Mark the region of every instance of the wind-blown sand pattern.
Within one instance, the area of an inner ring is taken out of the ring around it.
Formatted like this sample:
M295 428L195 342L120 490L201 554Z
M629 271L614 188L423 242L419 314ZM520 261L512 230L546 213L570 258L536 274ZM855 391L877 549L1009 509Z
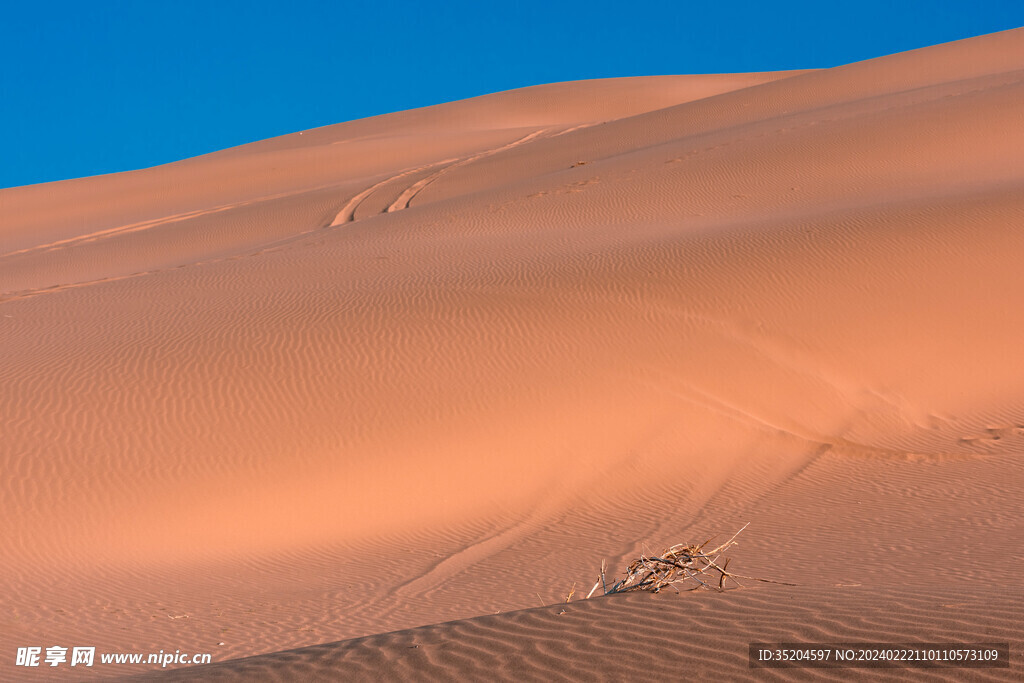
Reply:
M509 678L614 678L643 670L760 678L747 667L746 643L775 634L805 640L1004 640L1021 652L1024 530L1019 520L1024 461L1024 30L1015 30L819 71L620 79L547 85L330 126L146 170L0 191L0 460L2 468L0 679L52 675L12 666L17 646L92 645L105 652L208 651L220 665L182 675L342 678L474 677L506 667ZM557 607L574 582L589 587L603 558L615 572L641 551L733 531L750 521L732 558L740 573L799 583L710 594L620 596ZM93 677L152 672L153 666L105 666L84 672ZM626 631L648 622L650 653L633 651ZM1011 669L965 673L1020 679L1017 658ZM803 670L775 672L779 679L819 675ZM921 674L959 680L964 670Z
M636 594L474 618L237 660L201 668L205 680L392 680L445 680L456 676L468 680L549 680L553 681L677 679L686 668L723 672L729 680L795 679L846 680L867 673L872 680L906 680L911 673L927 681L960 676L1019 678L1021 670L909 670L905 668L871 669L780 669L748 668L749 642L900 642L910 638L917 642L960 640L967 631L984 633L986 639L1021 642L1019 620L1024 602L1019 592L968 589L957 594L954 602L936 601L933 593L856 587L845 591L811 588L794 595L774 589L694 596ZM197 671L185 669L173 674L151 677L155 680L189 680Z

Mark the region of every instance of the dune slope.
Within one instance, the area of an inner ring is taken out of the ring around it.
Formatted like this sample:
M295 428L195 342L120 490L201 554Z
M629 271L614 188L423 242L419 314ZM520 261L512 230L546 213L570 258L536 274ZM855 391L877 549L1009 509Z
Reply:
M955 604L912 591L854 588L842 590L803 590L796 594L776 589L738 594L630 595L597 599L574 605L545 607L451 622L247 658L169 673L141 675L132 680L195 680L195 675L212 681L282 680L505 680L581 681L674 678L696 671L714 671L727 680L848 680L867 676L874 680L940 680L955 672L961 679L1019 680L1024 668L1018 658L1008 667L957 669L905 665L884 667L751 668L749 643L834 642L941 642L960 638L966 628L984 633L980 640L1006 644L1015 652L1024 644L1016 621L1024 607L1022 595L992 589L968 590L957 595ZM825 610L830 616L824 627L818 615Z
M0 582L4 597L3 647L82 643L112 652L209 651L217 661L558 602L573 583L591 583L602 558L616 568L642 550L750 526L734 556L742 572L801 583L826 606L852 584L911 587L921 599L905 616L906 634L946 616L937 606L959 583L997 585L1020 596L1024 538L1018 519L1024 472L1024 321L1024 164L1024 30L1015 30L819 71L623 79L540 86L298 133L152 169L0 191L0 460L3 470ZM130 668L100 667L92 675L130 674ZM753 634L737 616L733 640ZM750 588L736 600L770 600Z

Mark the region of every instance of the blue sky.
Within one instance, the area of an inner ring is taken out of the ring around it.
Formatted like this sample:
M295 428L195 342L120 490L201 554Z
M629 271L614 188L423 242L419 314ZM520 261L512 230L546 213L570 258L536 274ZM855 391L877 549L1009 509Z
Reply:
M540 83L615 76L752 71L830 66L1024 25L1024 3L1019 0L867 0L860 2L621 2L396 2L265 2L258 0L48 2L8 4L0 16L0 188L146 167L278 135L353 119Z

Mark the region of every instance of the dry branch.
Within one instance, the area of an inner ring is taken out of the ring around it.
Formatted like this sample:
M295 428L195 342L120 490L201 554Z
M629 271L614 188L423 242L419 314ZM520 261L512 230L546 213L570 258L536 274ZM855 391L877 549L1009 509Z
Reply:
M609 588L605 579L605 563L602 562L601 573L587 597L591 597L601 585L604 595L635 591L647 591L656 593L666 586L670 586L678 592L677 583L694 582L687 590L705 589L719 591L725 591L725 582L728 577L740 586L738 578L791 586L795 584L735 574L728 570L729 558L719 564L722 553L735 545L737 536L747 527L749 522L727 541L710 550L705 549L711 538L699 544L680 544L670 547L658 556L649 556L643 553L626 568L625 577Z

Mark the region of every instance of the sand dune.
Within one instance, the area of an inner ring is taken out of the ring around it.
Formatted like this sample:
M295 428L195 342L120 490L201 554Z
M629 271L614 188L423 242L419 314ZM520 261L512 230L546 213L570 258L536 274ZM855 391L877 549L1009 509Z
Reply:
M1018 618L1024 606L1019 592L971 590L958 594L952 603L933 594L854 587L846 590L808 590L795 597L772 589L726 596L706 593L680 596L638 594L597 599L573 605L546 607L457 621L243 659L165 675L139 675L138 680L187 680L198 673L205 680L361 680L466 679L579 681L664 677L675 679L691 670L713 670L728 680L762 680L774 673L776 678L846 679L867 672L873 680L942 679L951 669L910 670L904 667L863 669L770 669L749 667L749 642L896 642L908 638L917 643L959 639L967 628L984 631L989 640L1022 646ZM960 670L960 675L994 678L1019 678L1023 669L1018 661L1010 669Z
M642 663L634 657L592 659L596 637L624 619L654 619L662 668L676 651L698 672L745 670L746 643L771 632L818 638L971 639L980 631L1011 640L1021 619L1019 492L1024 481L1024 362L1020 354L1024 292L1024 29L818 71L624 79L545 85L306 131L152 169L0 191L0 404L3 472L0 584L6 597L0 636L8 652L25 645L86 644L110 652L209 651L217 661L278 652L215 669L227 676L409 674L404 642L422 636L450 648L450 656L424 659L424 675L467 674L514 659L531 678L573 666L626 675ZM479 617L560 602L573 582L589 582L603 558L616 568L643 549L733 530L751 522L733 560L748 573L801 583L800 589L750 588L719 596L631 598L573 604L570 619L549 609ZM695 604L714 625L694 642L669 631ZM949 623L951 593L969 595L965 627ZM149 670L110 665L88 673L107 677ZM383 572L366 566L397 554L402 560ZM285 650L353 638L363 639L294 653ZM373 636L458 619L471 621ZM24 673L4 663L0 678Z

